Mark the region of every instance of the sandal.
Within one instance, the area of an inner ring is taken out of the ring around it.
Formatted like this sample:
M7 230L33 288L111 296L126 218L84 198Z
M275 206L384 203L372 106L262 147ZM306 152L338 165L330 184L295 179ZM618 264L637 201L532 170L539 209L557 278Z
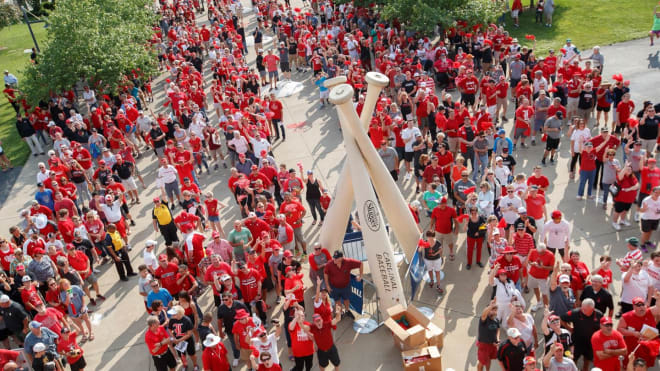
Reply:
M435 284L433 283L435 282L431 281L429 283L429 287L433 288Z
M440 295L444 295L445 292L442 288L438 287L437 286L437 290Z
M310 224L312 225L316 225L316 220L315 220Z
M81 341L81 343L83 343L87 341L88 339L87 335L85 335L83 334Z
M450 254L449 256L449 260L452 261L456 260L455 259L455 255L454 254Z
M88 339L89 341L93 341L94 340L94 336L93 334L89 334Z

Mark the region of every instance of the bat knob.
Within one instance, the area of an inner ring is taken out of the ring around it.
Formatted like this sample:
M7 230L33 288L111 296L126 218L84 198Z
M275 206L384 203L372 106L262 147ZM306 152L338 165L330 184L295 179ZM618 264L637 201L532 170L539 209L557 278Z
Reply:
M329 88L331 88L337 85L342 84L347 82L347 77L345 76L339 76L332 78L328 79L323 83L324 87Z
M347 84L341 84L334 87L331 91L329 95L329 101L336 105L340 105L344 103L348 102L352 99L354 92L353 88Z
M377 72L368 72L365 77L365 81L370 85L372 85L383 88L388 86L389 82L389 78L385 75L381 73Z

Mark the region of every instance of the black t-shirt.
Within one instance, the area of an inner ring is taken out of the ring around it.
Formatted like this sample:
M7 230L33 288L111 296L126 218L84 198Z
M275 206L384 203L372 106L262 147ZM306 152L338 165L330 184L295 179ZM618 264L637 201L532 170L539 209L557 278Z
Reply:
M600 310L595 309L591 316L587 316L578 308L569 311L561 316L561 320L565 322L569 322L573 324L573 329L572 338L574 345L582 347L590 347L591 345L590 341L593 334L600 329L600 320L603 316L603 314Z
M174 337L178 339L186 335L187 331L193 330L193 325L189 318L185 316L181 316L183 318L179 319L170 318L168 325L169 330L174 336Z
M429 254L434 254L438 252L441 248L442 246L440 242L441 241L436 240L433 246L431 246L428 248L424 249L424 259L427 260L436 260L441 258L441 255L438 255L432 256Z
M510 371L524 371L524 366L523 364L524 358L527 354L527 348L524 342L520 341L518 345L513 345L509 339L499 347L497 354L497 359L503 363L505 370Z
M594 300L596 309L600 310L602 313L606 313L607 309L613 310L614 306L612 295L606 288L602 288L596 293L591 285L584 286L580 299L582 301L587 298L590 298Z
M479 238L480 236L480 227L486 223L486 219L482 216L479 216L477 222L471 220L473 219L469 218L468 220L467 229L467 236L473 238Z
M0 315L2 317L7 328L14 333L18 333L24 329L23 323L24 319L28 317L28 315L21 305L16 302L11 302L10 306L6 308L0 307Z
M514 223L514 229L517 230L518 226L521 225L525 226L525 221L521 220L523 219L519 217ZM535 220L532 218L528 216L527 219L529 220L529 224L534 227L536 228ZM526 227L526 233L528 233L533 236L534 236L534 234L530 229Z
M658 135L658 126L660 122L660 116L655 115L655 116L645 118L643 122L640 122L640 125L638 125L639 131L639 135L641 139L650 140L655 140Z
M503 165L508 167L511 170L517 163L513 156L508 155L506 156L501 156L503 160Z
M84 252L92 249L94 246L90 240L86 239L82 239L82 240L78 242L74 239L75 240L71 243L76 247L76 249Z
M259 54L256 58L256 66L258 71L264 71L266 70L265 66L263 62L264 58L263 55Z
M578 108L583 109L591 109L593 106L595 102L594 95L592 91L581 91L579 97L578 104Z
M133 169L133 165L131 162L127 161L123 161L122 164L114 164L112 168L114 172L116 172L120 179L125 180L131 177L132 175Z
M242 303L238 301L234 300L232 303L231 307L229 307L224 303L219 306L217 312L217 316L218 320L223 320L224 330L226 334L232 334L233 325L235 320L234 319L237 309L243 309L246 311L248 311L247 307Z
M498 341L497 336L497 331L500 326L500 321L496 318L485 317L487 318L484 320L479 319L478 336L478 342L483 343L493 344Z
M164 136L163 139L157 140L156 139L164 134L162 130L158 127L155 128L152 128L149 133L150 136L154 144L155 149L156 148L160 148L165 146L166 145L165 138Z
M405 80L402 84L401 86L405 89L406 93L411 94L414 89L416 86L416 82L413 80Z

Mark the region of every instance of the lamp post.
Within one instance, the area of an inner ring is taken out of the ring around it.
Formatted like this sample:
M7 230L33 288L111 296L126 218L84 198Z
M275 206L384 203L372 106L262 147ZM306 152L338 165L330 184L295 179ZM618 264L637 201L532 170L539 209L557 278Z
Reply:
M20 8L23 14L25 23L27 24L29 31L35 46L37 52L41 52L37 41L32 29L31 24L32 23L38 23L43 21L41 21L31 22L28 18L27 13L24 7L20 5Z

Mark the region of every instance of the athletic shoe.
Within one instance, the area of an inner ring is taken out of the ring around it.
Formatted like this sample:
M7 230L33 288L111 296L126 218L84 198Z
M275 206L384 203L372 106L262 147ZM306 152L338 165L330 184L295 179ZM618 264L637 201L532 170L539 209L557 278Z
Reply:
M234 359L232 363L232 367L237 367L239 362L239 360L238 359Z
M538 311L539 309L543 308L543 303L541 302L537 302L536 304L532 306L531 311L534 312Z
M621 220L621 224L623 224L625 226L631 226L631 223L628 221L624 219Z
M618 224L614 222L612 222L612 225L614 229L618 231L621 230L621 226Z
M637 222L640 220L640 214L637 212L635 212L634 217L634 221Z

